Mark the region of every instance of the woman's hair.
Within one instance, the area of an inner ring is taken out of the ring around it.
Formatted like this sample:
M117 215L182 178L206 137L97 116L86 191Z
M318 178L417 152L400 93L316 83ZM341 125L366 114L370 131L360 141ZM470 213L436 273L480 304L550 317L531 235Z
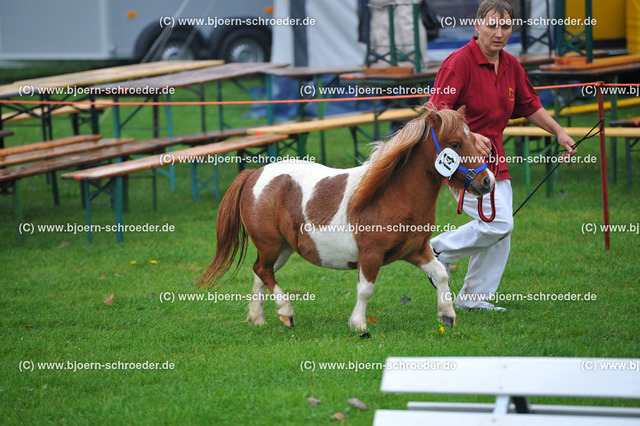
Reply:
M484 0L480 5L478 9L476 19L480 20L485 18L487 14L491 11L495 11L499 13L503 18L505 14L508 14L510 19L514 19L515 17L514 11L512 6L509 1L505 0Z

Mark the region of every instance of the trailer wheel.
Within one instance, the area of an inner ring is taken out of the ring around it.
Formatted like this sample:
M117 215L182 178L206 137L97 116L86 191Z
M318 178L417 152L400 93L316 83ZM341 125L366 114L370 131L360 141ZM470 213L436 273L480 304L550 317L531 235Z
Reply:
M195 37L189 37L189 34L184 32L173 32L166 41L160 41L156 47L152 46L153 50L151 58L152 61L188 60L199 59L199 52L198 43Z
M221 58L228 62L268 62L270 59L270 50L271 36L269 32L255 28L240 28L227 35L223 40L219 50Z

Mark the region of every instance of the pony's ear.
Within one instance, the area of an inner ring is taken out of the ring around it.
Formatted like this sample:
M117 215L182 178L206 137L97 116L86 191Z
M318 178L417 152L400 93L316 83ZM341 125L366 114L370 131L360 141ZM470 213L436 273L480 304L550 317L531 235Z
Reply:
M439 127L442 122L442 119L439 114L437 109L433 108L427 108L429 109L425 109L425 114L424 112L425 117L428 121L432 127Z
M461 105L457 110L457 112L464 116L466 116L466 105Z

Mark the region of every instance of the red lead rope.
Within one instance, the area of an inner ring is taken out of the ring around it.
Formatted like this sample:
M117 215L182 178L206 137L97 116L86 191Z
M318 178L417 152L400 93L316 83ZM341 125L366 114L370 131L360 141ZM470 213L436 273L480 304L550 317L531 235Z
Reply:
M480 196L478 200L478 213L481 219L485 222L490 222L494 220L496 215L495 202L495 185L490 194L491 214L489 218L484 214L482 206L484 197ZM500 163L498 157L497 145L492 140L491 142L492 147L490 156L487 160L488 169L496 176L497 176L500 170ZM462 190L459 199L457 209L457 214L461 214L463 211L463 207L465 190Z

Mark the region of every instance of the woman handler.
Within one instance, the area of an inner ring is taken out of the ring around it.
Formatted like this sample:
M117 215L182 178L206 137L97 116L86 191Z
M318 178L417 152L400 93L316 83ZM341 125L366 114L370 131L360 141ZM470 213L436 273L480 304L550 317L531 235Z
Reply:
M430 241L437 258L447 267L457 259L470 257L468 270L464 284L455 302L456 306L477 309L504 310L488 302L495 294L506 265L510 248L510 235L513 228L511 183L503 146L503 132L510 118L525 117L532 123L556 136L559 144L566 149L563 156L575 155L574 141L544 109L524 70L515 57L503 50L512 32L513 9L507 0L484 0L479 7L475 24L476 34L469 43L450 55L442 64L436 77L434 94L429 101L438 109L456 109L466 104L466 117L480 152L488 156L491 151L491 140L495 143L501 170L496 177L495 194L495 219L491 222L481 221L478 209L478 200L469 193L464 196L464 211L474 220L455 230L440 234ZM490 197L484 196L482 209L487 214L491 213Z

